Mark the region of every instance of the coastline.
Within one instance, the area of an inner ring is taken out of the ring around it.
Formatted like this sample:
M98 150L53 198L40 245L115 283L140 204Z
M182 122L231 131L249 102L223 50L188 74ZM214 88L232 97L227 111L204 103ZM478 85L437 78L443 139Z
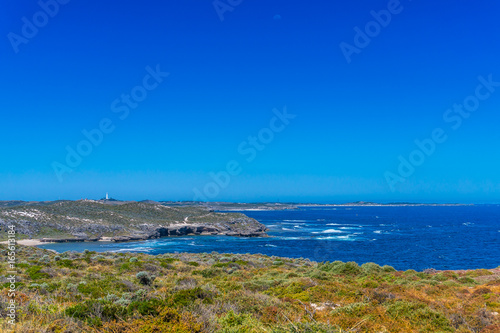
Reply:
M46 244L52 244L55 242L43 242L39 239L23 239L21 240L16 240L16 244L19 245L32 246L36 246ZM9 242L7 241L2 241L0 244L9 244Z
M493 280L500 277L500 266L496 267L488 268L483 267L466 269L430 269L434 274L439 273L452 272L462 274L466 274L473 271L482 270L490 272L491 276L484 275L475 277L484 280ZM56 242L46 242L39 239L24 239L15 242L18 245L37 247L39 245L52 244L56 244ZM174 253L153 254L138 252L143 255L155 257L161 257L167 255L199 255L200 253L185 251ZM254 254L248 254L227 252L233 255L266 256L268 257L268 255L258 253ZM296 258L283 256L276 256L276 258L293 261L296 260L301 260ZM104 242L111 241L111 237L103 237L98 240L90 242ZM311 263L320 264L320 262L308 259L304 259ZM51 249L42 249L55 253L59 253L58 251ZM0 245L8 245L8 241L1 241ZM400 272L404 272L404 270L395 270ZM216 252L222 254L226 254L223 252ZM127 242L118 242L122 244ZM203 252L200 254L209 254Z

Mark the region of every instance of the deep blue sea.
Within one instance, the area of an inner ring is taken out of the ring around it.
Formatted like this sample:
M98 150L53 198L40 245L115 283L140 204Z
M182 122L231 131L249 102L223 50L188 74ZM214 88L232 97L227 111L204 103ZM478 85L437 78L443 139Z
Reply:
M120 243L97 242L49 244L40 247L61 252L69 250L82 251L86 249L97 251L132 252L142 252L153 254L184 252L257 253L296 258L302 257L317 261L354 261L358 263L373 262L383 265L390 265L399 270L413 269L422 270L427 268L444 269L460 269L493 268L500 266L500 205L467 206L345 207L332 207L324 208L304 207L297 210L275 211L248 211L242 212L264 224L269 228L269 238L243 238L223 236L202 236L170 237L147 241Z

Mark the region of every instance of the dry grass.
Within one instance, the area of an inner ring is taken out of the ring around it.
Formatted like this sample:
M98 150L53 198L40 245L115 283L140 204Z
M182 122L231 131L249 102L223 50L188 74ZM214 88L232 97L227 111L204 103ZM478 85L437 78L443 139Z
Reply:
M259 255L189 254L161 255L98 253L93 252L56 254L37 248L20 247L18 253L18 279L16 299L19 317L14 332L249 332L452 332L498 332L500 325L500 270L486 270L447 272L397 272L389 267L382 268L374 264L359 266L354 263L315 263L307 260L270 257ZM3 313L9 300L5 274L0 295L0 306ZM2 332L14 331L3 317L0 322ZM2 272L6 271L6 264L2 263Z

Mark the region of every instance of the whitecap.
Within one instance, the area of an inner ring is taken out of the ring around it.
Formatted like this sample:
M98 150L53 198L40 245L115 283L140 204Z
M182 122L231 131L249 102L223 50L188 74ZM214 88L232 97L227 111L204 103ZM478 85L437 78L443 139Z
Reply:
M276 239L283 240L302 240L307 238L304 237L275 237Z
M148 252L153 250L152 248L138 247L136 248L130 248L115 250L109 251L112 252Z
M357 238L352 238L348 235L346 236L336 236L320 237L316 239L321 240L332 240L349 241L355 241L356 239Z
M328 229L326 230L314 232L312 232L310 233L316 234L333 233L342 233L344 232L339 230L333 229Z
M363 225L354 224L346 223L341 224L339 223L329 223L325 225L340 226L349 227L362 228L365 226Z
M343 231L338 230L334 229L328 229L321 232L322 233L342 233Z

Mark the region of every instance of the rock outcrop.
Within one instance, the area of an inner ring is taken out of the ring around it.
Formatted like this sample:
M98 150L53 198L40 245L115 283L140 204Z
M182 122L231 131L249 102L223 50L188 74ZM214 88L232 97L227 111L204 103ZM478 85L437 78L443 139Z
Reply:
M133 233L129 235L123 235L111 237L87 237L65 238L43 238L39 240L42 242L54 242L58 243L71 242L87 242L103 240L108 240L116 242L136 241L161 238L162 237L178 236L197 235L219 235L241 237L267 237L266 231L268 229L262 225L258 226L252 230L238 231L233 231L229 228L222 230L217 229L216 227L201 225L176 225L178 226L159 227L151 232L147 233Z

